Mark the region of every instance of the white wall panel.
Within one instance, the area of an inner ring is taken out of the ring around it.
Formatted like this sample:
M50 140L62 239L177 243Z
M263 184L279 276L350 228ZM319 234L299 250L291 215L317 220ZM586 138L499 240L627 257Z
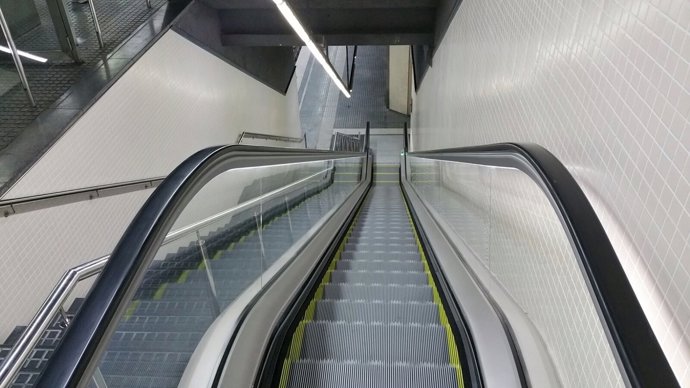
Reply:
M267 87L170 30L134 64L56 143L6 195L7 199L166 175L181 162L198 150L209 146L234 143L241 131L255 131L287 136L301 137L295 82L285 96ZM0 337L5 338L14 326L28 323L59 278L66 270L88 260L110 253L133 217L152 191L148 190L82 202L0 218L0 234L6 243L0 253ZM245 176L243 180L218 188L213 194L224 197L223 205L236 203L242 189L256 177ZM197 214L186 213L181 222L191 222L217 211L217 206Z
M676 375L685 386L690 386L690 204L690 2L683 0L598 1L534 0L520 1L464 0L433 60L433 64L415 97L412 127L414 149L429 149L513 141L535 142L544 146L564 162L585 191L601 219Z
M235 143L241 131L254 131L279 135L301 137L295 83L285 97L192 43L173 31L169 31L108 90L7 194L4 198L13 198L98 185L166 175L183 160L198 150L209 146Z
M144 190L121 195L101 198L24 213L8 217L0 218L0 235L4 241L0 253L0 338L4 339L16 325L26 325L30 320L65 271L84 262L110 253L134 216L153 190Z

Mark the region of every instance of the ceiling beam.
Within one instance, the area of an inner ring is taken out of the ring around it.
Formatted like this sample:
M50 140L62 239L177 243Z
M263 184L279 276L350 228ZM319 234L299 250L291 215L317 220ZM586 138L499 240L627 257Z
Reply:
M339 34L313 35L312 37L316 43L322 44L326 46L361 45L432 45L434 37L433 33L389 33L383 34L349 33L347 34ZM221 39L223 46L301 46L302 42L296 35L292 34L222 34Z
M302 8L309 9L393 9L416 8L436 8L440 0L289 0L288 2L293 9L297 10ZM218 10L259 9L273 9L275 6L271 0L201 0L204 4Z

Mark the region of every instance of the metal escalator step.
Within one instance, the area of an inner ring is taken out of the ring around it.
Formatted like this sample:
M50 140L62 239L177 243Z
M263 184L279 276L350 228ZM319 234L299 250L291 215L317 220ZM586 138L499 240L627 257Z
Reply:
M437 305L430 301L423 303L358 302L330 300L321 300L316 303L314 321L326 321L358 323L383 323L433 325L431 324L440 325L441 324Z
M416 261L381 260L339 260L337 263L336 268L340 270L371 271L392 271L415 272L424 272L424 266L422 262L418 260Z
M363 233L355 228L351 234L350 238L360 238L365 237L378 238L385 239L390 237L397 238L410 238L414 239L414 235L411 228L409 231L390 231L384 229L380 231L365 233Z
M366 362L402 363L420 364L424 363L441 364L449 362L446 333L442 326L432 325L399 325L361 324L322 322L309 322L304 324L304 334L300 359L311 360L324 360Z
M344 248L346 252L347 251L372 252L372 253L381 252L405 252L410 253L418 251L417 245L409 244L348 244L346 243Z
M179 384L180 377L141 376L119 375L103 375L108 388L176 388Z
M427 277L425 273L411 272L393 272L371 271L333 270L331 276L331 283L366 284L402 284L427 285Z
M402 285L361 285L339 284L325 284L324 289L323 299L336 300L364 301L373 302L377 301L386 302L404 302L408 301L413 302L425 302L433 300L433 292L431 287L427 285L420 286Z
M369 387L384 388L416 387L435 388L441 388L458 387L455 369L449 365L395 365L376 363L344 363L324 361L307 361L301 360L294 363L291 368L287 387L292 388L350 388L354 387L363 388Z
M408 235L402 235L397 234L383 235L383 236L374 234L351 236L347 241L354 244L359 243L367 244L376 243L390 243L388 242L399 244L416 244L416 240L411 233Z
M421 257L418 251L414 252L395 252L395 253L380 251L382 252L367 252L345 251L341 255L341 260L385 260L408 261L421 261Z

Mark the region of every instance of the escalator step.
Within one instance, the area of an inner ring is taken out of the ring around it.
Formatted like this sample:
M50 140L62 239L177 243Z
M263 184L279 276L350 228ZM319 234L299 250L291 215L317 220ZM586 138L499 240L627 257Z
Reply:
M341 260L384 260L411 261L420 262L421 258L418 251L414 252L407 252L403 253L397 252L358 252L346 251L341 254Z
M421 285L427 285L427 276L425 273L413 272L395 272L373 271L332 270L331 283L367 284L376 284Z
M316 303L314 321L325 321L359 323L383 323L431 325L431 324L440 325L441 324L437 305L430 299L427 303L422 303L359 302L328 300L321 300Z
M429 300L433 300L433 295L432 288L427 285L418 286L402 285L362 285L340 284L326 284L324 287L324 299L336 299L356 301L365 301L372 302L376 301L389 302L403 302L407 301L412 302L424 302Z
M384 388L417 387L435 388L458 387L455 367L448 365L390 365L378 363L358 363L352 362L344 363L300 360L291 367L289 381L287 387L292 388L304 387L319 388L348 388L355 387L364 388L369 387Z
M324 322L309 322L300 324L304 326L304 334L301 352L301 359L314 360L329 360L347 362L376 362L421 364L425 363L440 364L449 362L449 356L445 329L438 325L411 325L393 324L389 325L373 324L359 324Z
M392 271L415 272L424 272L424 267L422 262L418 260L416 261L379 260L364 261L364 260L356 261L358 260L339 260L337 264L336 268L340 270L369 271Z

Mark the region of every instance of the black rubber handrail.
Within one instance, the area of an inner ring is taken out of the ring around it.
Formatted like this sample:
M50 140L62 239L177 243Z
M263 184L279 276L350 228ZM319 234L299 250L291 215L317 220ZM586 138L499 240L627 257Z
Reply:
M610 241L590 202L574 178L563 164L552 153L537 144L513 143L501 143L488 145L407 153L407 156L448 161L467 161L467 156L499 155L520 157L529 164L550 194L573 242L604 319L625 371L632 387L680 387L678 382L638 300Z
M214 177L224 172L238 168L333 160L354 157L366 157L365 153L344 153L325 151L232 145L207 148L194 154L174 170L155 190L135 217L114 250L108 263L67 330L62 341L48 362L45 370L38 380L36 387L48 388L63 387L76 387L84 377L90 376L97 366L101 354L120 317L124 312L139 283L168 231L186 205L201 188Z

